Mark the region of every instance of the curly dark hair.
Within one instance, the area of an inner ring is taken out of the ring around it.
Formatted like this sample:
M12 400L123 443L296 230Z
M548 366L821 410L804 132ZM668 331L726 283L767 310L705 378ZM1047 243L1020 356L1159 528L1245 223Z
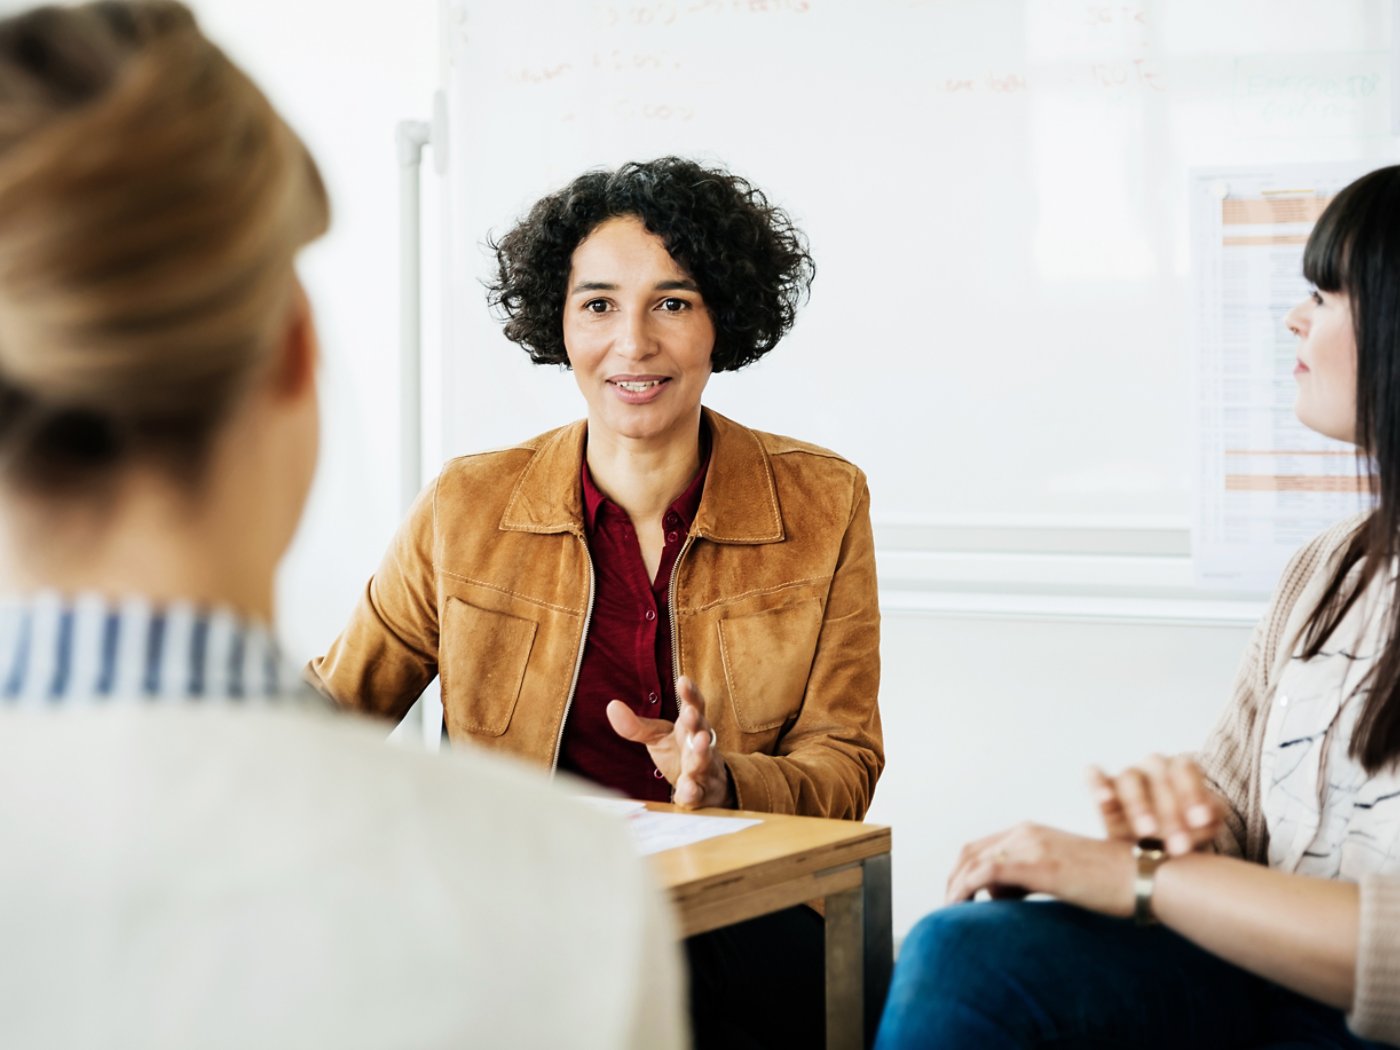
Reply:
M534 205L524 219L502 237L487 239L497 258L497 276L488 286L488 302L503 320L506 337L523 346L534 362L567 365L562 320L573 251L599 224L614 217L635 216L664 243L671 257L695 280L717 331L711 367L716 373L745 367L773 349L793 324L798 305L807 297L816 270L804 237L784 211L770 204L764 194L741 177L682 158L666 157L626 164L614 171L590 171Z

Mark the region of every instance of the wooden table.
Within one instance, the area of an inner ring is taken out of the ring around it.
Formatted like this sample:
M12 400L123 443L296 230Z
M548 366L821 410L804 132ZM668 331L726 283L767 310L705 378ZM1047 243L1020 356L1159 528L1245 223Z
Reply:
M807 902L825 901L827 1047L842 1050L871 1045L889 984L893 961L890 864L891 834L889 828L848 821L718 809L692 811L700 814L759 819L761 825L652 855L651 859L677 908L683 936L693 935ZM674 812L675 806L649 802L648 809Z

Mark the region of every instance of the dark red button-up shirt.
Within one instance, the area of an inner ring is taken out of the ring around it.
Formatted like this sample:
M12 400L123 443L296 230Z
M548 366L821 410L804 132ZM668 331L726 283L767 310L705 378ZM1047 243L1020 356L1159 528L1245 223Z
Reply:
M596 487L585 463L581 472L586 531L594 575L594 605L580 670L561 745L560 767L633 798L668 802L672 789L652 763L644 745L626 741L614 732L604 710L613 699L625 701L639 717L676 719L668 590L676 560L686 540L700 502L709 459L663 515L664 545L655 580L648 579L636 533L627 514Z

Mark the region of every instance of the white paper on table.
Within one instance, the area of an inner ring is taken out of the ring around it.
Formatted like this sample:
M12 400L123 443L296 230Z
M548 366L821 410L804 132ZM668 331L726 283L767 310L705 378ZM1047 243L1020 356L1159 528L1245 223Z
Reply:
M760 823L759 819L648 811L643 803L632 800L592 796L583 798L589 805L626 818L627 825L641 854L648 855L736 832Z
M736 832L761 823L759 819L698 815L685 813L653 812L644 810L628 816L628 826L642 854L648 855Z
M1370 505L1364 482L1359 478L1354 447L1311 432L1294 416L1296 339L1283 325L1284 314L1310 290L1300 270L1303 248L1311 228L1332 195L1376 164L1359 162L1197 170L1192 179L1193 286L1199 403L1197 495L1192 547L1197 583L1267 594L1273 588L1289 556L1316 533Z
M645 812L645 804L641 802L624 798L585 795L580 798L590 806L618 816L630 816L636 813Z

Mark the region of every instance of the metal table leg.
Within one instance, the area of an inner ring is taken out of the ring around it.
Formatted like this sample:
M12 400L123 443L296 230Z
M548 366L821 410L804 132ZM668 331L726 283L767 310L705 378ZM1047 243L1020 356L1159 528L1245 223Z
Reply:
M855 1050L872 1045L889 984L893 962L890 865L888 854L861 861L862 879L859 887L827 896L825 905L827 1050Z
M891 856L887 853L864 860L862 886L863 906L864 972L864 1034L866 1047L873 1046L877 1028L887 998L893 966Z

